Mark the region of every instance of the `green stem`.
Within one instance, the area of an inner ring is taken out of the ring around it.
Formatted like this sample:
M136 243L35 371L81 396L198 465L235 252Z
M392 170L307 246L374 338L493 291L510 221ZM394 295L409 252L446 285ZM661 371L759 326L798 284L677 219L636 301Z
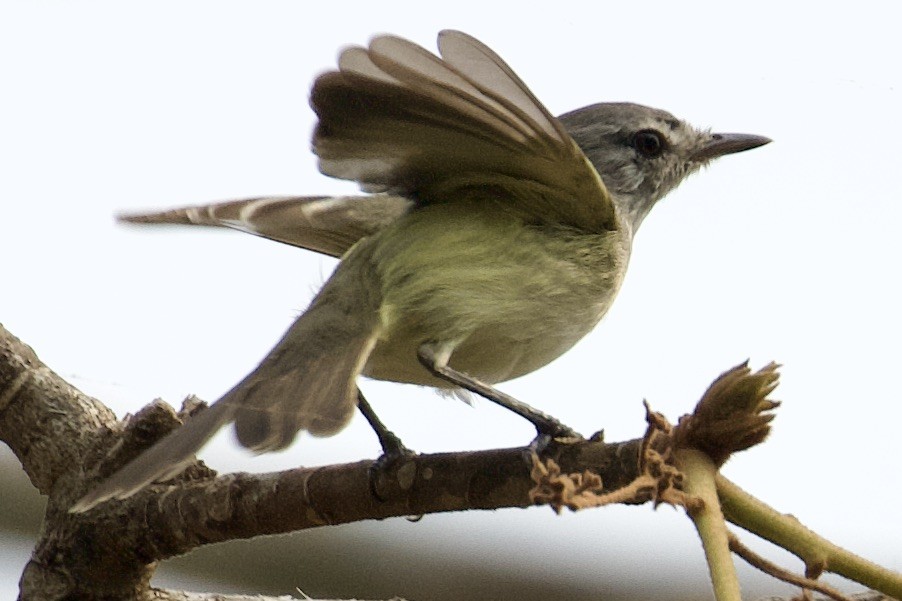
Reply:
M902 575L882 567L839 547L810 530L792 516L780 513L746 492L718 473L716 477L716 485L725 516L731 522L787 550L800 558L809 570L824 570L838 574L897 599L902 599Z
M697 506L687 505L687 510L699 534L703 545L715 595L716 601L741 601L741 593L729 545L728 533L718 498L715 482L717 467L705 453L692 449L680 449L675 455L677 466L684 475L684 493L701 501Z

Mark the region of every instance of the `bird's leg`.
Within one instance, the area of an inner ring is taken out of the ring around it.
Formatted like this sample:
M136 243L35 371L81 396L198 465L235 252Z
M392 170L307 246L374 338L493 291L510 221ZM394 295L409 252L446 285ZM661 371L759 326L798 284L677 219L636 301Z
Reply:
M552 437L583 438L578 433L555 418L528 405L466 374L448 366L450 352L445 351L430 343L420 345L417 353L419 361L434 375L448 382L477 394L507 409L524 418L534 425L538 433L535 443L543 447Z
M391 460L398 457L411 454L412 453L402 442L399 437L389 430L376 414L358 387L357 393L358 401L358 408L369 424L377 436L384 455L378 461Z
M415 454L401 442L400 438L388 429L374 411L358 387L357 393L358 399L358 408L378 437L383 452L381 456L372 463L368 471L369 477L369 487L374 497L380 501L386 498L382 492L386 481L391 481L392 468L402 466L401 459L410 458Z

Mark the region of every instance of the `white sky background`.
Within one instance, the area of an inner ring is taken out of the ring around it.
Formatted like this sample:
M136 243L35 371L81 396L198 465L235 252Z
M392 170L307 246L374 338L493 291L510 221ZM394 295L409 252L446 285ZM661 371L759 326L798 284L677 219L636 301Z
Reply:
M0 320L54 369L124 414L160 395L175 404L190 392L212 401L252 369L309 301L334 264L325 258L237 233L115 226L113 213L270 194L347 193L355 187L319 175L308 143L314 120L306 95L315 75L333 66L339 49L382 31L402 35L434 50L437 30L457 27L481 39L502 55L555 114L598 101L628 100L663 108L702 127L768 135L774 144L721 160L686 182L652 211L637 238L629 275L616 304L597 330L557 363L501 388L588 433L603 426L610 440L633 438L643 432L642 398L674 419L688 411L715 375L748 357L755 369L773 359L785 364L776 397L784 400L769 443L733 460L724 471L742 486L820 532L895 569L902 568L897 425L902 416L898 376L902 330L898 276L902 214L902 106L898 7L889 3L858 2L843 9L760 2L741 8L712 3L524 3L498 10L486 2L361 4L282 2L216 2L183 3L45 2L0 4L0 256L3 269ZM465 551L494 560L512 546L530 563L530 541L547 536L571 538L572 551L547 558L588 579L600 562L623 561L622 576L650 557L704 579L701 552L686 519L674 511L645 508L594 511L557 519L548 510L515 511L470 518ZM522 445L532 437L530 426L481 400L473 408L410 386L363 384L378 412L411 448L425 452ZM222 435L202 456L220 469L261 471L376 456L378 446L357 416L348 429L330 440L304 438L287 452L251 459ZM427 517L417 528L435 528L455 522ZM453 533L436 543L456 554ZM638 542L656 539L651 552Z

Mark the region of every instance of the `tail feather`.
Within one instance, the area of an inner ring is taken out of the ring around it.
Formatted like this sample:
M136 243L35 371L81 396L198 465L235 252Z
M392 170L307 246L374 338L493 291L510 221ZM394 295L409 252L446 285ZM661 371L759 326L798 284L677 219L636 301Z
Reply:
M259 367L229 393L230 401L236 404L235 425L237 438L242 445L259 453L282 449L290 445L299 431L307 431L316 436L329 436L341 430L352 416L356 403L356 380L375 340L374 324L355 320L355 316L336 311L331 305L313 306L291 329ZM328 338L317 336L318 331L328 334Z
M241 444L257 452L273 451L288 446L300 430L319 436L328 436L342 429L350 418L356 405L356 382L379 335L381 294L378 276L370 261L371 239L364 239L347 255L308 309L292 326L256 370L226 395L239 407L236 413L236 433Z
M83 512L106 500L131 496L149 483L178 475L194 458L194 454L226 423L235 420L237 436L241 444L259 453L287 447L302 429L318 436L336 434L349 420L357 403L356 382L379 335L379 308L381 300L378 276L370 262L368 238L352 249L303 315L299 317L259 366L219 400L148 450L77 502L70 511Z
M194 454L201 447L224 425L233 418L235 406L220 401L192 417L181 427L171 433L117 472L88 494L81 498L69 511L75 513L84 512L105 501L114 498L122 499L131 496L153 481L166 480L180 473L195 459Z

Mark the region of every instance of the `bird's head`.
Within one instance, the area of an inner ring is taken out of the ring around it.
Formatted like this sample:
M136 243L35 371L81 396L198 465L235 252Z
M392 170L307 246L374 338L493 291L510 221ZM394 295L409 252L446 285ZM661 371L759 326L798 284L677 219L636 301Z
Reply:
M697 129L665 111L630 103L600 103L578 109L560 116L560 120L598 172L622 215L635 231L654 204L674 188L687 176L717 157L758 147L771 141L766 137L747 134L719 134Z

